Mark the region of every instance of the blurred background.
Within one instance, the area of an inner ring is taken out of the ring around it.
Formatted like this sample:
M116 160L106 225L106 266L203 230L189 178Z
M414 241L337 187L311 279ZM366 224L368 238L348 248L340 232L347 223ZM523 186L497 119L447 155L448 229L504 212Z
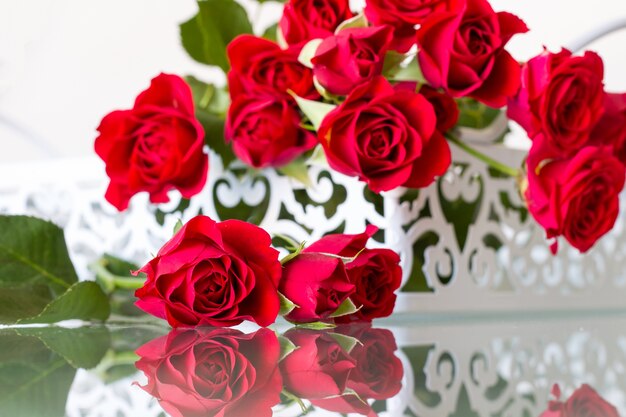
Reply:
M178 25L197 13L195 0L1 0L0 6L0 164L55 158L81 158L93 156L93 144L100 119L109 111L131 107L135 96L148 86L150 79L160 72L191 74L206 81L225 82L220 73L193 61L187 56L179 42ZM514 38L508 48L518 60L524 60L540 52L543 45L552 50L575 44L586 35L606 26L626 21L626 0L573 1L569 0L491 0L494 9L510 11L525 20L532 32ZM604 57L606 69L606 84L610 90L626 91L626 30L622 30L589 45ZM259 7L256 2L240 1L250 14L258 32L278 19L282 9L282 4L269 1Z

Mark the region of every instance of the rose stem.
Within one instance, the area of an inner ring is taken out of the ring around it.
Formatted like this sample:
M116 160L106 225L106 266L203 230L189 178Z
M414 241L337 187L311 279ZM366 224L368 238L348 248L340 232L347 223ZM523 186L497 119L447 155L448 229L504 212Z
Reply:
M518 170L499 162L471 147L452 134L448 133L447 135L447 139L463 150L477 159L487 164L487 165L503 174L507 175L514 178L518 176L519 174Z
M96 275L96 280L108 293L112 293L116 289L135 290L141 288L145 283L145 279L127 276L121 276L111 273L106 267L106 259L100 259L92 264L91 263L90 268Z

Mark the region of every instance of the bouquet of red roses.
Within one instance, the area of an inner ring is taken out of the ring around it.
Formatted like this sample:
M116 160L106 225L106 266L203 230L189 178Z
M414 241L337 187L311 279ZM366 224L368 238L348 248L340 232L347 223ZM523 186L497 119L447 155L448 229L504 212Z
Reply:
M619 212L619 195L624 187L626 167L626 94L607 93L604 88L602 59L592 51L579 56L565 49L555 53L546 51L521 64L505 49L511 37L529 31L525 23L512 13L494 11L487 0L367 0L362 10L351 10L348 0L287 0L279 21L260 36L254 35L246 11L233 0L198 0L199 13L180 27L183 46L196 61L223 69L228 84L222 88L190 77L162 74L154 78L149 88L138 96L133 109L113 112L103 118L95 145L97 154L106 162L110 183L105 198L122 211L136 192L148 192L153 203L169 202L167 192L175 188L187 199L201 192L209 174L207 147L220 156L225 169L237 159L252 170L272 168L306 182L308 165L322 161L337 172L363 180L371 191L379 193L399 188L427 188L451 166L450 142L504 174L515 177L528 210L545 231L554 253L560 235L581 252L588 251L599 238L612 229ZM509 167L472 148L459 132L459 127L483 127L505 110L508 118L522 125L533 143L522 167ZM140 294L145 309L166 317L161 304L145 301L153 292L151 274L158 274L160 262L155 260L142 269L150 279ZM299 276L317 266L310 255L303 253L289 263ZM166 315L170 322L203 321L180 312ZM185 290L162 289L159 297L182 296ZM337 248L334 256L359 259L355 250L343 255ZM488 115L487 121L472 122L472 114ZM274 279L274 286L286 294L288 287ZM204 231L204 238L217 242L214 232ZM256 318L247 309L236 318ZM177 244L169 243L163 251L176 251ZM301 294L296 291L289 297L295 304ZM272 268L263 268L271 282ZM291 315L298 321L302 309ZM226 226L221 234L236 230Z

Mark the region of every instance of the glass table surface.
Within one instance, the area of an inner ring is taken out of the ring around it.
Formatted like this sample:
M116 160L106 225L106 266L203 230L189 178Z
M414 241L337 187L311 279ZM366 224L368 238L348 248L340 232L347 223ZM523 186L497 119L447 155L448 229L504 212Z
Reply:
M368 325L347 325L325 330L297 328L281 322L267 330L244 326L233 329L211 328L174 330L154 324L142 323L82 326L0 328L0 416L54 417L61 416L135 417L140 416L337 416L342 415L448 417L471 416L607 416L626 415L626 312L564 313L530 315L450 316L397 316Z

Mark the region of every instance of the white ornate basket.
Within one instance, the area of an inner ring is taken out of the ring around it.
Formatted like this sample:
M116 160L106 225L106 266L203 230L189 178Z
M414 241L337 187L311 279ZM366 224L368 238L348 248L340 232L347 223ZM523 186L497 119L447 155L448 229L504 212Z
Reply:
M147 261L169 237L177 220L186 221L200 212L217 219L237 217L257 223L270 232L288 235L299 241L311 241L331 232L359 233L368 223L380 227L374 244L392 248L401 254L404 277L395 312L444 312L553 310L574 309L617 309L626 306L626 229L623 213L613 231L584 256L563 244L558 257L551 256L541 230L525 210L513 179L502 177L452 144L455 164L438 183L418 192L401 189L375 196L356 180L320 167L314 167L309 171L315 187L307 189L301 184L269 169L254 177L239 177L232 171L225 172L218 157L211 155L209 180L204 191L189 202L172 193L172 202L157 208L149 205L145 195L136 196L127 212L120 214L103 199L107 181L102 164L95 157L82 160L0 166L0 213L30 214L50 219L64 227L72 256L82 277L89 280L88 263L106 252L140 263ZM511 166L519 166L525 155L524 151L509 149L493 142L506 131L506 119L502 116L484 131L464 129L461 136L479 150ZM571 49L577 50L596 39L626 26L622 19L602 28L574 43Z

